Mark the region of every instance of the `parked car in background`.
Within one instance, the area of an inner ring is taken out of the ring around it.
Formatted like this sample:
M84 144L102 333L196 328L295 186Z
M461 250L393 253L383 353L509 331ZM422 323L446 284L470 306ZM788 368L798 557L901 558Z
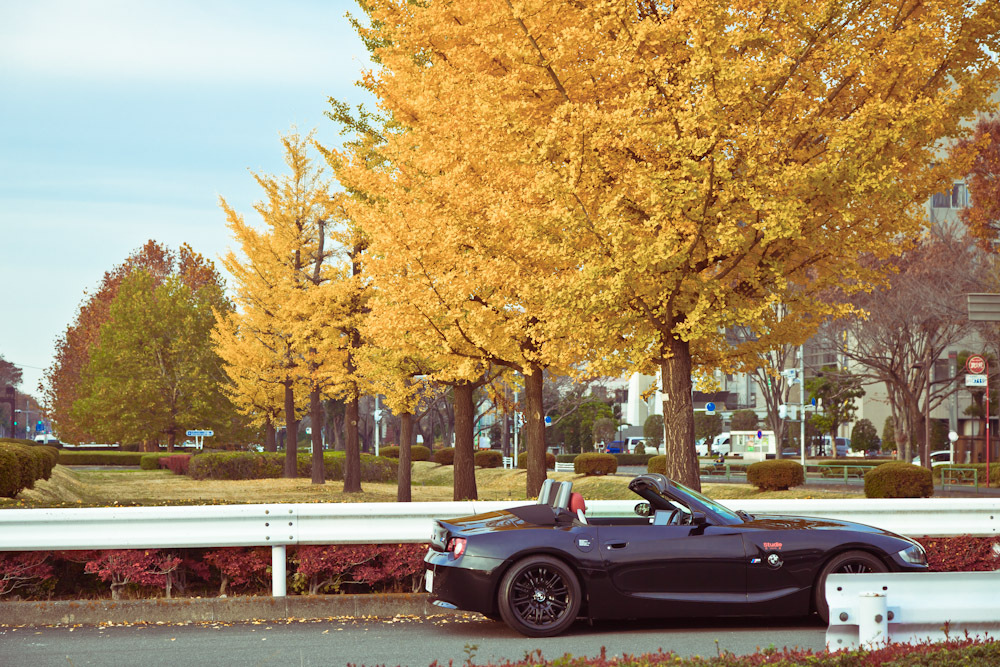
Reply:
M815 446L815 456L834 456L833 450L830 445L830 435L824 435ZM836 457L846 457L850 449L851 442L850 438L842 437L836 437Z
M930 453L931 467L953 463L950 450L937 450ZM921 465L920 455L918 455L911 460L914 465Z
M55 434L39 434L34 437L34 442L41 444L56 446L60 444L59 439Z

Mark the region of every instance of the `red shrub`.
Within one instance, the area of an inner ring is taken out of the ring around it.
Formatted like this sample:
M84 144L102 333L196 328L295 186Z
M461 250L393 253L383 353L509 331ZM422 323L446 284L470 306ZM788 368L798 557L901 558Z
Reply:
M50 553L46 552L0 552L0 596L6 595L19 588L32 589L53 577L53 570L48 561Z
M221 574L220 596L226 595L228 586L241 591L250 588L267 588L267 574L270 563L270 550L266 548L236 548L222 548L205 553L204 557L205 561L217 569Z
M402 545L360 545L304 546L299 548L296 553L297 568L292 580L294 589L312 594L328 591L339 591L344 584L362 584L369 585L409 581L409 585L413 586L415 578L423 573L423 556L426 552L426 545Z
M160 458L158 462L160 468L168 469L178 475L187 475L189 468L191 457L190 453L180 455L165 456Z
M100 551L95 559L87 562L85 566L85 572L97 575L101 580L109 583L113 601L120 598L120 592L123 587L133 584L164 588L169 598L172 579L168 575L176 570L181 563L181 559L173 554L165 553L157 549L148 550L114 550Z
M926 537L918 539L927 552L928 562L931 571L941 572L962 571L990 571L1000 568L1000 541L991 537L975 537L964 535L955 537Z

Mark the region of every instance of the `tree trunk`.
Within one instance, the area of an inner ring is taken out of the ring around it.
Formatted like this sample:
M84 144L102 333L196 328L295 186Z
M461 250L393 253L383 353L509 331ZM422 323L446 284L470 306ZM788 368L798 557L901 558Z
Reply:
M322 443L323 431L323 408L318 387L314 386L310 394L311 437L312 445L312 455L311 484L325 484L325 472Z
M295 417L295 407L292 380L284 380L284 402L286 426L284 478L295 478L297 474L297 435L298 423Z
M473 399L474 385L466 382L454 385L455 440L453 470L454 479L453 486L453 500L478 500L475 475L474 460L474 425L473 421L474 409Z
M543 483L547 477L544 415L543 398L543 371L537 364L531 364L531 373L525 373L525 418L524 435L526 439L527 467L526 489L528 498L537 498Z
M265 435L264 450L267 452L277 452L277 445L275 429L274 425L269 416L264 424L264 437Z
M397 502L411 502L411 448L413 437L413 415L407 411L400 415L399 462L398 473Z
M355 394L346 402L345 431L345 441L344 481L343 492L348 493L358 493L362 491L360 475L360 456L358 427L359 415L359 397Z
M666 430L665 452L666 456L666 476L675 480L697 491L701 490L699 465L694 442L694 435L690 347L687 341L670 338L668 353L660 365L663 387L663 409L664 423L671 425Z
M167 444L167 451L172 453L175 449L176 439L176 431L171 431L166 435L168 435Z

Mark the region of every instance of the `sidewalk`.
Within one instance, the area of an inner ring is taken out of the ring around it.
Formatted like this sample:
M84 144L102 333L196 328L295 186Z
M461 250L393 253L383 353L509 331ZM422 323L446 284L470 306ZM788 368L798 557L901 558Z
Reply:
M0 626L95 625L108 623L163 624L194 622L216 622L279 621L291 619L361 618L407 616L426 616L461 613L432 605L426 593L407 594L353 594L275 597L263 596L242 596L222 598L164 598L140 600L28 601L0 601Z

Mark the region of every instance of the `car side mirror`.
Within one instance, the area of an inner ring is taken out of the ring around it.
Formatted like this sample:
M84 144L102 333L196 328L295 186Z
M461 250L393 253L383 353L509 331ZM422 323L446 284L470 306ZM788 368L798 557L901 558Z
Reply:
M707 516L704 512L698 511L693 511L691 516L690 525L697 526L703 526L708 524Z
M651 505L647 502L640 502L635 505L634 509L634 513L639 516L645 517L649 517L651 514Z

